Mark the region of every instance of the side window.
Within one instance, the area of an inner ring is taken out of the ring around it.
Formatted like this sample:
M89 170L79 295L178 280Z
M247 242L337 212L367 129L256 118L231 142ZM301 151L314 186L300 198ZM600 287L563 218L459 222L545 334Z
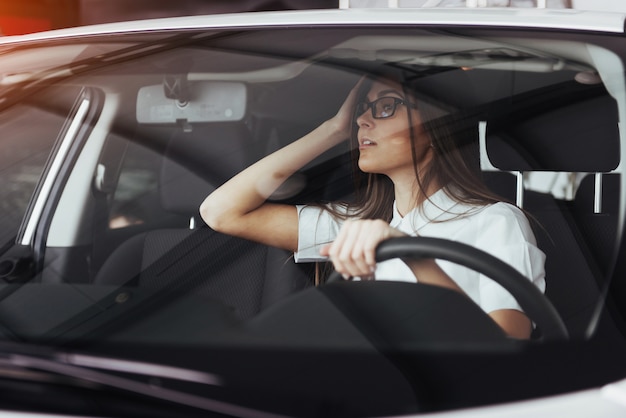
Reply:
M12 243L17 234L31 198L40 178L41 174L59 133L62 128L73 102L73 98L78 94L78 88L74 92L50 90L43 93L39 92L37 97L14 106L0 113L0 131L2 135L0 142L0 171L4 185L0 190L0 247Z
M100 163L106 166L109 173L107 183L112 185L108 193L108 230L116 230L143 225L147 229L162 227L186 225L188 219L164 210L162 206L160 189L162 180L163 150L164 145L171 132L165 129L156 129L140 133L144 140L131 139L113 134L108 139L106 149ZM149 144L144 143L146 137Z
M151 213L155 206L158 190L158 169L161 156L157 153L135 143L129 143L126 149L115 191L112 197L109 219L109 229L116 229L149 222L151 217Z

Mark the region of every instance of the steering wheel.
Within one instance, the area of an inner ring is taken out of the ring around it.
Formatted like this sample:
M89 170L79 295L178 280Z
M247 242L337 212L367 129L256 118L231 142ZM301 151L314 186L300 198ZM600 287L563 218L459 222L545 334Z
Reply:
M380 262L396 258L407 258L420 259L431 258L445 260L459 264L474 270L492 279L510 292L530 319L541 329L544 340L568 340L568 332L560 316L554 307L544 294L525 277L511 266L499 259L477 248L461 243L445 239L422 237L402 237L387 240L380 243L376 250L376 260ZM329 276L327 283L343 281L341 275L335 271Z

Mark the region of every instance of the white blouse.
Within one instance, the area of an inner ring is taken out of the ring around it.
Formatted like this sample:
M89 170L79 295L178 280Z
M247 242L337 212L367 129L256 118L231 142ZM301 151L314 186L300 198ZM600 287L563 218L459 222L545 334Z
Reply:
M442 188L430 197L420 208L416 208L403 217L398 212L394 201L393 218L390 225L409 235L449 239L473 246L498 258L512 266L544 292L545 288L544 270L545 254L537 247L535 238L527 218L520 209L510 204L501 202L485 206L474 206L458 202L450 198ZM333 241L337 235L342 223L322 207L298 205L299 225L298 251L294 254L296 262L313 262L326 260L319 254L322 246ZM465 267L447 261L435 260L441 269L464 290L467 295L487 313L501 309L521 309L513 297L501 286L487 277ZM411 269L398 258L378 263L375 272L375 280L417 281Z

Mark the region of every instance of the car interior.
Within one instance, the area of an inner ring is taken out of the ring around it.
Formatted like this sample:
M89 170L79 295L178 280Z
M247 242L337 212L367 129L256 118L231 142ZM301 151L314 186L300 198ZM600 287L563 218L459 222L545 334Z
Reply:
M172 303L173 295L190 294L221 306L232 323L246 322L270 310L266 316L304 316L289 301L291 296L324 288L314 282L316 264L296 264L288 252L217 233L199 219L198 206L212 190L254 161L301 136L334 113L357 80L381 66L394 66L417 80L420 90L442 113L471 112L481 153L481 165L487 185L504 198L521 206L531 219L540 248L546 253L546 295L562 319L571 338L583 338L591 332L616 255L624 194L620 182L621 147L618 126L618 103L593 68L593 60L576 56L584 45L574 41L547 43L541 51L531 49L523 37L502 40L416 31L403 36L354 30L352 34L329 29L304 46L289 41L279 30L250 34L204 34L198 39L176 38L184 47L176 48L157 38L148 54L140 47L125 47L126 56L107 43L99 48L114 54L64 80L63 84L85 87L73 97L86 97L99 106L93 116L86 115L85 136L68 155L57 197L43 208L50 220L34 234L41 267L33 282L47 287L71 283L72 292L87 294L90 288L106 289L85 299L100 301L96 315L85 302L41 323L44 313L25 320L14 314L4 325L9 329L29 328L19 321L39 322L32 334L42 338L73 338L87 329L94 335L109 329L94 319L104 312L132 329L133 321L149 314L103 301L122 296L118 289L140 289L159 296L154 305ZM286 203L325 202L350 198L353 178L349 168L350 152L347 145L329 151L301 170L272 199ZM5 297L15 302L0 307L6 313L20 305L20 290ZM80 51L75 62L88 62L96 55L89 46ZM568 189L544 188L547 182L566 178ZM542 341L540 325L532 339ZM417 49L414 37L423 37Z

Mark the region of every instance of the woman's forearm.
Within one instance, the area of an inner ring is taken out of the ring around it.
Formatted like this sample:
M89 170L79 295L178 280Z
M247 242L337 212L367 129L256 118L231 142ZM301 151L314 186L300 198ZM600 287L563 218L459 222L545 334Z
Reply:
M340 143L346 136L344 131L336 128L332 121L327 121L300 139L265 157L236 175L213 192L205 199L200 208L201 216L208 225L215 229L228 233L229 223L236 223L238 219L260 207L288 178L305 165L325 151Z

